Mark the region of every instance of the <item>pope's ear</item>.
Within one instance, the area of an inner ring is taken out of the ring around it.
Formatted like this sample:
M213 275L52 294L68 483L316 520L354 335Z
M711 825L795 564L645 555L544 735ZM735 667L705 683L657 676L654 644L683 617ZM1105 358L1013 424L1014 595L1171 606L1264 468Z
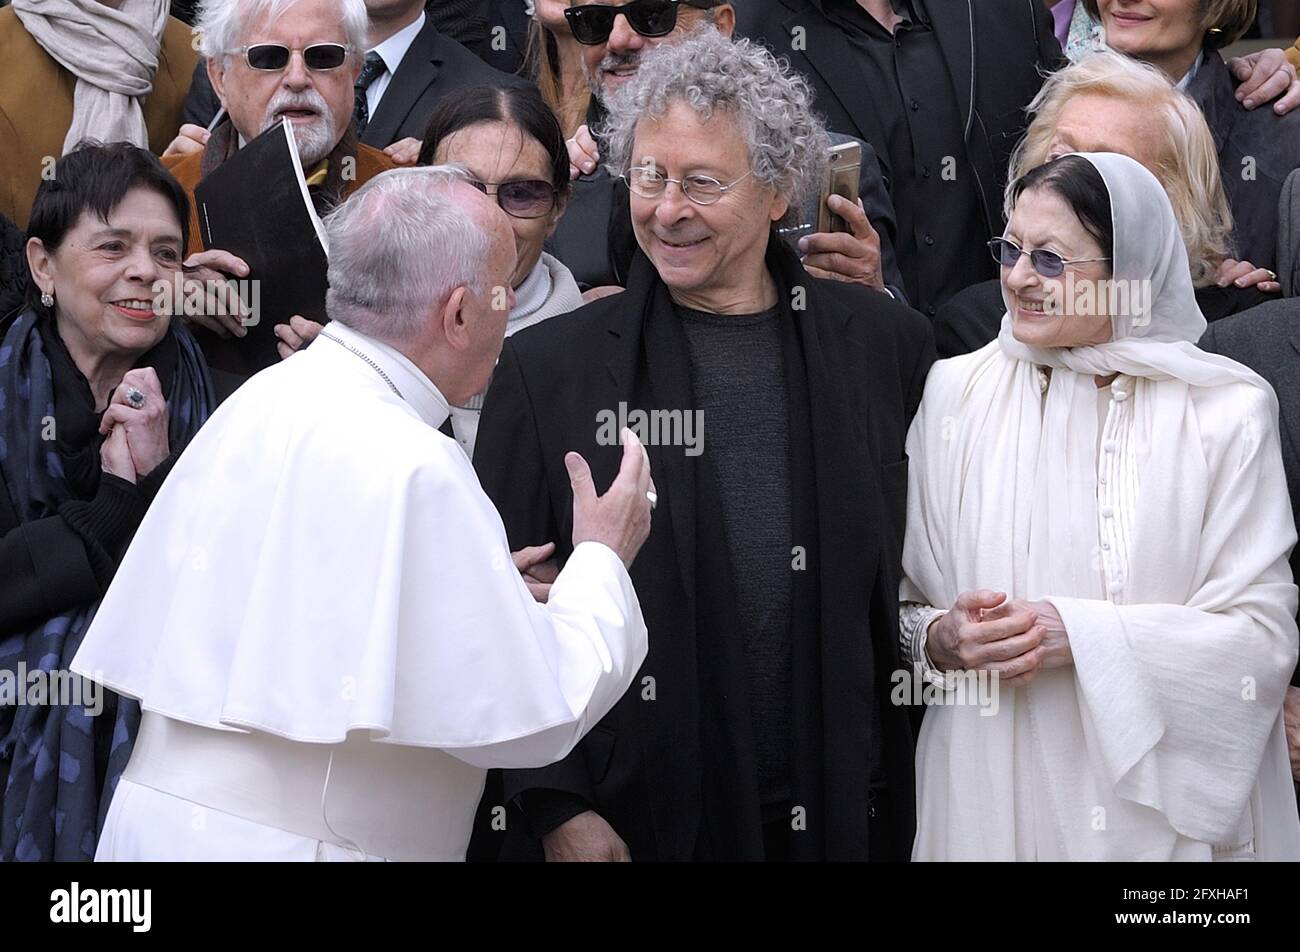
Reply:
M443 331L450 345L457 350L468 349L471 339L466 306L468 302L467 289L462 286L455 289L448 298L441 311L441 320Z

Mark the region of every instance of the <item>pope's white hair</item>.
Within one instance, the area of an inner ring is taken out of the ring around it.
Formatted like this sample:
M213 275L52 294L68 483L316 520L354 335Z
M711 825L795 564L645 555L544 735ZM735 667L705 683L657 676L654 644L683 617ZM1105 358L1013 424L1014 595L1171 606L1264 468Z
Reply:
M630 168L636 128L641 119L662 117L670 105L681 101L705 121L718 111L736 118L744 135L754 179L788 200L791 210L786 217L791 218L819 192L826 178L830 141L825 126L812 109L812 93L806 80L763 46L745 39L729 40L712 26L703 26L679 43L663 44L643 57L636 75L611 97L609 117L605 127L612 166L619 173Z
M208 60L220 57L227 59L233 51L244 45L246 30L265 17L273 23L299 0L204 0L195 27L201 35L201 52ZM364 0L335 0L353 56L363 56L367 47L368 21Z
M458 166L437 165L394 169L378 175L341 204L325 219L329 248L327 311L330 318L368 335L390 342L410 341L421 332L431 311L441 307L458 286L481 295L486 290L484 277L491 248L491 236L451 194L457 182L468 182L468 174Z

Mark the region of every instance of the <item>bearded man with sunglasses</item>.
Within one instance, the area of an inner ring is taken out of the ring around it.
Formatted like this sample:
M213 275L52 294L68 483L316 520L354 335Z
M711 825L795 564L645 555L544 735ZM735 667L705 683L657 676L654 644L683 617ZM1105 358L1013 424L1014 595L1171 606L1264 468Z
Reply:
M583 51L583 67L592 91L587 121L568 142L575 191L568 210L547 248L573 271L581 286L624 285L636 247L628 214L628 192L621 182L604 173L600 131L607 119L608 100L636 73L645 55L663 45L675 44L701 30L715 30L724 37L731 37L737 20L734 6L721 0L620 0L616 3L573 0L565 11L566 22ZM814 195L787 234L812 274L869 285L904 300L902 275L894 256L895 229L893 208L872 147L862 141L858 205L839 196L830 197L830 210L845 221L848 231L816 234L817 201ZM850 137L832 134L833 144L850 141ZM592 242L592 234L604 234L605 242Z
M353 126L354 84L362 68L367 26L364 0L213 0L204 6L199 22L209 77L229 118L214 128L202 151L164 157L164 162L191 197L190 256L185 263L189 276L211 287L228 278L247 278L249 269L242 259L221 249L203 250L193 193L200 181L247 142L287 118L291 121L307 184L317 213L323 214L378 174L395 166L383 152L359 143ZM215 307L216 315L187 316L207 332L198 336L213 368L242 368L238 373L227 372L217 386L226 393L259 367L249 364L237 340L247 334L235 306ZM301 317L275 331L282 339Z

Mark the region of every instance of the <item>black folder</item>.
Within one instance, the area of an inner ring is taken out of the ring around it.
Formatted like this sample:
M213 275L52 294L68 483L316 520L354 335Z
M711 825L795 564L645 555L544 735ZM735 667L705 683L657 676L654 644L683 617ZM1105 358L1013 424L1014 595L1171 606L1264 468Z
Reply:
M327 239L308 192L290 123L287 119L247 143L201 181L194 192L204 248L224 250L242 258L250 268L248 279L258 284L239 284L246 304L257 307L244 338L223 339L198 327L196 333L212 368L243 378L278 361L273 325L286 322L295 314L325 324L325 295L327 288Z

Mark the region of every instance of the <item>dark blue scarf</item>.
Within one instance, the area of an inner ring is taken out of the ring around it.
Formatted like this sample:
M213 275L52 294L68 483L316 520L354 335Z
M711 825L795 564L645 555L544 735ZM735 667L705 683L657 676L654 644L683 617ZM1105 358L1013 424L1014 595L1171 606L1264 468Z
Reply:
M140 719L139 704L97 687L103 711L95 718L90 694L83 690L81 705L15 704L15 697L0 698L0 757L12 761L0 808L0 860L43 861L91 860L112 793L128 761ZM35 312L27 311L14 320L0 343L0 473L20 523L56 516L59 506L75 497L54 440L45 438L55 417L53 376ZM16 677L22 663L26 672L64 672L74 657L98 603L94 602L54 615L27 632L0 632L0 668ZM189 332L175 319L167 333L175 338L178 355L174 379L162 382L168 395L169 439L173 452L186 445L215 406L207 367Z

